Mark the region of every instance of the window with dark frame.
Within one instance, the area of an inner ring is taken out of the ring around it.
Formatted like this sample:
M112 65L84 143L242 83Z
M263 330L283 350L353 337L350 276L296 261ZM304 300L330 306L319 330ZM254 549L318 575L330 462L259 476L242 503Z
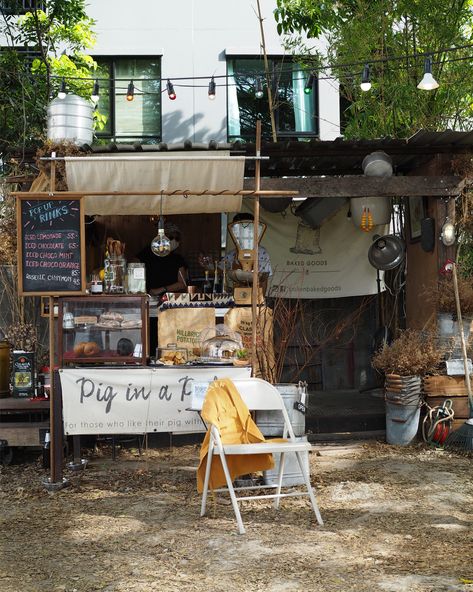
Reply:
M318 85L315 76L309 93L304 91L309 74L297 62L287 58L273 57L268 58L277 138L301 140L317 137L319 132L318 119ZM262 119L262 135L264 139L271 140L272 134L264 61L259 57L227 57L227 85L228 141L254 141L255 137L256 119ZM262 87L262 97L258 98L255 94L258 87Z
M129 142L156 143L161 140L161 57L138 57L94 57L98 65L97 75L100 85L99 101L97 107L98 112L106 119L102 128L96 130L97 138L107 139L119 142ZM127 91L129 82L133 80L134 90L133 100L127 100Z
M0 11L6 15L19 15L24 14L35 9L45 11L45 2L38 0L0 0Z

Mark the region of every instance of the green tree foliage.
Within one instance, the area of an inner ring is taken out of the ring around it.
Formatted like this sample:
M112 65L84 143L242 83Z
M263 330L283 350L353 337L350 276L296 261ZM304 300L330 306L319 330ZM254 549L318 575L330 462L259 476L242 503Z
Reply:
M340 82L341 94L347 109L342 116L346 123L344 135L351 138L406 137L421 128L438 131L448 128L467 130L473 128L473 59L473 0L340 0L336 2L322 2L318 0L278 0L275 15L279 32L286 35L287 42L295 54L304 56L304 65L316 67L321 63L333 65L331 72ZM432 52L433 67L431 72L440 85L436 91L423 91L416 88L423 74L424 54ZM371 62L371 91L363 92L359 87L364 62ZM327 56L313 48L313 39L323 37L327 40ZM327 76L329 71L321 70L319 76ZM454 46L459 51L443 51Z
M93 47L95 40L92 30L94 22L85 13L85 0L55 0L31 1L32 9L21 15L23 3L18 0L7 0L0 3L0 35L6 39L6 46L0 48L0 157L6 159L9 155L35 147L43 141L46 124L46 106L57 93L64 76L69 91L87 98L91 96L94 81L82 79L92 77L97 67L96 62L84 52Z

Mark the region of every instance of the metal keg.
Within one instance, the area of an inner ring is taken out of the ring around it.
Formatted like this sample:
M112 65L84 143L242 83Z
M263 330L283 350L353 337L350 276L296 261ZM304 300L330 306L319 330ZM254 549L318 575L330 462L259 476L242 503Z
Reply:
M49 140L60 141L69 141L78 145L91 144L93 136L93 106L91 102L73 94L68 94L63 98L56 98L50 102L47 111L47 136Z

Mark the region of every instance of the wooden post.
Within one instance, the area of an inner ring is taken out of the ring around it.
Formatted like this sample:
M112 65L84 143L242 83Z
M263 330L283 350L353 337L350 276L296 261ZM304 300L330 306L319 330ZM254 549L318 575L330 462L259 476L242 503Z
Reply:
M60 425L56 418L55 383L54 371L55 367L55 329L54 306L54 296L49 296L49 357L50 379L50 417L49 421L50 433L50 479L51 483L56 483L62 479L62 462L58 459L62 460L62 438L58 431L58 425ZM50 180L50 192L54 193L55 189L56 173L56 161L54 160L56 153L52 152ZM60 446L61 450L56 450Z
M258 314L259 262L259 250L258 246L259 232L259 196L256 192L254 199L254 256L252 294L252 375L256 377L257 361L257 336ZM255 175L255 190L259 192L260 186L260 169L261 143L261 122L259 119L256 124L256 152Z

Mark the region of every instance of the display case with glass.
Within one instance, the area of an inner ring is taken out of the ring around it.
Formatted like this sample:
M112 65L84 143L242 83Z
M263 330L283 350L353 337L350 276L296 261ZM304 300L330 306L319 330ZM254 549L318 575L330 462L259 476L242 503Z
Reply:
M148 296L115 295L64 297L59 298L59 311L58 322L59 330L58 359L60 366L105 364L118 365L128 364L146 365L148 353Z

